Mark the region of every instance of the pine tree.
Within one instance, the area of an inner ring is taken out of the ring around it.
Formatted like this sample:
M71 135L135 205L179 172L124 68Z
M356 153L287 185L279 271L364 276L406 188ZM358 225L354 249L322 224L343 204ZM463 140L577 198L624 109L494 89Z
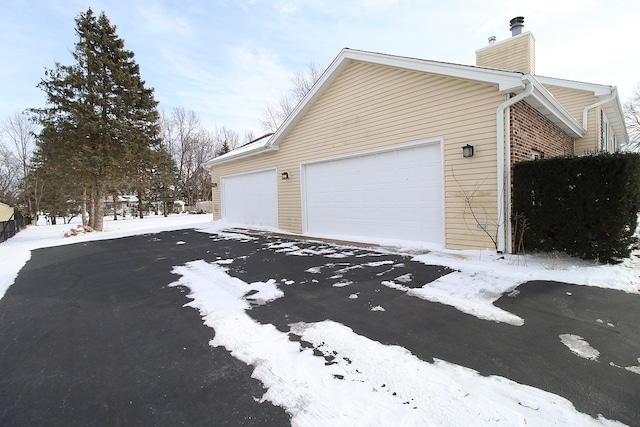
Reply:
M38 151L42 164L48 164L50 170L55 170L68 180L73 180L86 190L89 199L90 225L97 230L102 230L104 197L109 189L118 188L122 182L139 181L140 164L159 144L159 130L157 104L153 96L153 89L146 88L132 52L124 49L124 42L116 33L116 27L111 25L103 11L98 17L90 9L76 18L76 33L79 39L72 54L75 63L69 66L56 63L54 69L46 70L45 77L38 86L46 93L48 108L32 110L38 114L42 129L38 141Z

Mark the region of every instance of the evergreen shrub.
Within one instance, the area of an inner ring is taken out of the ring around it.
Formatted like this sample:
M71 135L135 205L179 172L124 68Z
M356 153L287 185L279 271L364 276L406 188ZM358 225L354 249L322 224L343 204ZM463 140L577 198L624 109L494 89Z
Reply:
M513 184L513 214L527 219L527 229L524 234L524 247L528 250L548 252L560 251L586 259L593 259L609 263L628 257L636 240L635 235L640 204L640 155L635 153L617 153L575 157L565 157L521 162L514 165Z

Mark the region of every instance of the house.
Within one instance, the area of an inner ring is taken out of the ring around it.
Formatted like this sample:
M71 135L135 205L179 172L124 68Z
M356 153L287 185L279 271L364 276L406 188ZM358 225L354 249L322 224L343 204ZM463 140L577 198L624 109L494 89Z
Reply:
M530 32L522 32L523 18L511 20L512 37L497 43L493 37L488 46L476 51L477 65L469 66L348 49L343 49L291 115L272 136L258 140L205 163L213 178L213 218L312 236L364 240L392 239L426 242L440 248L511 250L511 166L516 162L535 158L612 151L629 142L616 87L539 76L535 75L535 39Z
M0 202L0 222L5 222L14 219L14 208L4 203Z

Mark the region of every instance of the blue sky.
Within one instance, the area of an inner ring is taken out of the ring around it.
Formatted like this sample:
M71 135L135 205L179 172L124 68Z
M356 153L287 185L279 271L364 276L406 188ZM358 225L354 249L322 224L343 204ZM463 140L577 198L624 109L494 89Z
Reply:
M70 53L76 41L74 17L91 7L96 13L104 11L125 43L125 48L134 52L147 86L153 87L161 108L167 111L177 107L195 111L205 127L227 126L243 134L247 129L261 135L259 118L267 102L273 102L290 87L290 76L312 61L324 70L344 47L471 65L475 64L475 50L487 45L488 36L496 35L499 41L509 37L509 20L516 16L525 16L525 31L531 31L536 39L536 74L617 86L623 101L631 95L634 84L640 83L640 38L637 31L640 2L619 0L593 0L481 1L459 0L440 1L386 0L278 0L212 1L64 0L15 0L3 4L0 16L0 120L26 108L44 106L43 93L35 87L44 75L44 68L53 68L56 61L65 64L73 63Z

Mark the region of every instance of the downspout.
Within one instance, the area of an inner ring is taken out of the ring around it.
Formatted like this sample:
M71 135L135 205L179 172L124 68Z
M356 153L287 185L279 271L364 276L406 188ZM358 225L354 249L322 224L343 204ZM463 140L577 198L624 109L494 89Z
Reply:
M607 103L613 100L617 97L617 88L613 87L611 93L609 97L605 99L588 106L584 108L583 113L582 126L586 133L588 124L588 112L592 109Z
M500 254L505 252L505 244L506 228L509 218L504 218L500 222L500 217L505 215L505 161L506 153L508 153L510 162L510 147L505 147L505 124L504 115L506 109L512 105L531 95L533 91L533 82L529 79L528 75L524 75L521 80L525 83L525 90L521 93L503 102L497 109L496 118L497 140L497 183L498 219L497 242L497 250ZM508 181L510 185L511 179L509 175Z

